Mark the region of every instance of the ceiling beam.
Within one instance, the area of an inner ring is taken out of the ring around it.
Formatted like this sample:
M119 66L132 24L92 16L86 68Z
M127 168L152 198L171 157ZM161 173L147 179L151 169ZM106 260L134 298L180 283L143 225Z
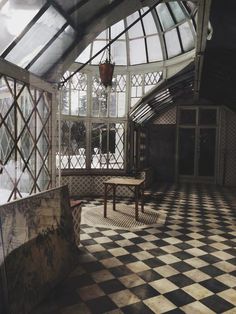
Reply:
M194 100L196 103L199 99L199 94L201 82L201 78L203 65L204 55L206 47L206 44L209 33L209 20L211 4L211 0L203 0L199 1L198 13L197 28L197 36L195 60L195 68L194 89Z

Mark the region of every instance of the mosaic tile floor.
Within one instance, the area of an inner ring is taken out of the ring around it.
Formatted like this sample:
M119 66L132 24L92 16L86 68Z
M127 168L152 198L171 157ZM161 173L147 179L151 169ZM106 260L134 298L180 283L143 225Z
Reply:
M231 314L236 313L236 192L211 186L182 184L178 186L172 185L163 185L146 193L146 207L155 208L166 212L167 216L164 226L156 228L148 228L134 232L130 232L126 230L112 230L83 225L81 235L80 260L78 266L70 275L33 314L59 314L140 313L144 314L153 313L175 313L202 314L220 313ZM89 199L86 204L97 205L102 205L102 199ZM129 200L121 203L132 204Z

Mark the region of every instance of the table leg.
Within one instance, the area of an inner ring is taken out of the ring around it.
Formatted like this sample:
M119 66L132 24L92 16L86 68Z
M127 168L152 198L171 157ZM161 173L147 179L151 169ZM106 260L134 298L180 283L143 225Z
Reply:
M115 208L116 191L116 186L114 183L113 188L113 211L117 210Z
M104 216L106 219L107 215L107 184L104 184Z
M141 210L144 214L144 185L142 185L141 190Z
M139 187L137 186L135 186L135 220L138 221L138 210L139 196Z

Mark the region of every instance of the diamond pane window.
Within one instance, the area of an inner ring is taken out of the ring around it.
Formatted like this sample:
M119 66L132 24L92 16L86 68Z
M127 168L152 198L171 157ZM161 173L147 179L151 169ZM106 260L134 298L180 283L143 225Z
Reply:
M3 172L0 177L0 195L4 195L4 199L0 198L0 202L5 202L50 188L52 184L51 164L52 154L50 141L51 137L51 108L52 102L50 94L27 85L20 82L3 76L1 79L0 94L0 106L4 107L0 114L0 158L4 165Z
M151 73L139 74L135 74L131 75L131 107L136 104L141 97L149 90L153 87L160 81L162 74L162 72L149 72Z
M92 159L91 164L91 169L124 169L124 123L112 123L108 124L102 123L92 123L91 152Z
M69 80L62 90L62 114L67 115L86 116L87 114L87 74L78 73L73 76L71 80Z
M63 120L61 124L61 154L60 158L61 164L61 168L78 169L82 169L86 167L86 128L84 122L80 121L69 121Z
M107 117L108 115L108 108L107 95L106 91L104 87L101 83L100 79L98 77L94 77L93 81L92 92L92 116L95 117Z

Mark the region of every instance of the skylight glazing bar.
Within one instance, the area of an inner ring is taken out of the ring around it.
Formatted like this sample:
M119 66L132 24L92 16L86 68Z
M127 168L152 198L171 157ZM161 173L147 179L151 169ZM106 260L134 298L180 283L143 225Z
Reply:
M144 36L144 40L145 46L146 57L147 63L149 63L149 59L148 50L147 43L146 34L143 22L143 19L141 17L141 13L139 9L139 14L142 28Z
M70 15L72 14L79 9L84 5L90 1L88 0L81 0L81 1L73 6L73 7L69 9L67 13Z
M67 21L60 30L60 31L55 34L51 39L39 52L31 61L25 68L25 69L29 69L40 57L51 45L60 35L65 30L68 25Z
M54 8L63 16L70 26L74 28L76 32L76 27L74 22L71 18L69 14L68 14L63 10L59 4L52 0L49 1Z

